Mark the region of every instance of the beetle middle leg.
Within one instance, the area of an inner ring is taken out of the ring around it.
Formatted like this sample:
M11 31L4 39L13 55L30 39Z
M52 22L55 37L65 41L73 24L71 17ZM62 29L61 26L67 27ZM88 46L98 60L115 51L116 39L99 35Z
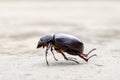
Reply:
M63 52L59 52L63 55L64 59L75 62L78 64L79 64L79 62L75 60L73 59L75 58L67 58Z
M58 58L57 60L54 54L53 49L51 46L51 51L55 60L58 61Z

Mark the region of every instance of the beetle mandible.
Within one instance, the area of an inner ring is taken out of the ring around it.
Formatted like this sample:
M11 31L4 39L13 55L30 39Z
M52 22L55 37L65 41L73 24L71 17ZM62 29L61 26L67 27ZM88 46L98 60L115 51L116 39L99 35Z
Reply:
M73 61L79 64L79 62L74 58L66 57L64 53L62 52L65 52L71 55L79 56L81 58L87 62L88 62L88 60L94 56L96 56L96 54L94 54L89 57L88 56L92 51L96 50L96 48L89 51L88 54L84 54L83 52L84 48L84 45L82 41L78 38L74 36L67 34L60 33L56 34L49 34L45 35L42 37L40 39L38 43L37 48L46 47L45 56L46 62L49 67L49 64L47 58L48 50L51 49L51 51L55 60L57 61L57 60L53 52L53 50L58 51L56 52L61 53L64 58L65 59L71 61Z

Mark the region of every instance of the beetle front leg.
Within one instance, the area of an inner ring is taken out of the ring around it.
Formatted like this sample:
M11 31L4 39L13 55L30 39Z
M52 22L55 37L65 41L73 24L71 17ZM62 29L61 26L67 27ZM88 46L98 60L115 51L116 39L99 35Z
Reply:
M45 55L46 62L49 67L49 64L47 58L48 51L50 48L50 44L48 44L46 48Z

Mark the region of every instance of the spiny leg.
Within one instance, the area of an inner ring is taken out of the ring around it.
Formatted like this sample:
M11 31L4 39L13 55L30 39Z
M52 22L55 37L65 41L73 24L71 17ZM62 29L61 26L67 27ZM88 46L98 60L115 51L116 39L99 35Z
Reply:
M58 58L57 60L54 54L53 49L51 46L51 51L55 60L58 61Z
M50 48L50 44L48 44L46 48L45 55L46 62L49 67L49 64L47 58L48 51Z
M78 64L79 64L79 62L71 58L67 58L63 52L59 52L63 55L64 59L75 62Z

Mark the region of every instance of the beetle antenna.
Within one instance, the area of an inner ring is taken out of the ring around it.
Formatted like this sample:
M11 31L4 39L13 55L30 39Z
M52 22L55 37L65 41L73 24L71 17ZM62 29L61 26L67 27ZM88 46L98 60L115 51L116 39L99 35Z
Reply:
M87 56L92 52L97 49L95 48L91 50L90 50L87 55Z

